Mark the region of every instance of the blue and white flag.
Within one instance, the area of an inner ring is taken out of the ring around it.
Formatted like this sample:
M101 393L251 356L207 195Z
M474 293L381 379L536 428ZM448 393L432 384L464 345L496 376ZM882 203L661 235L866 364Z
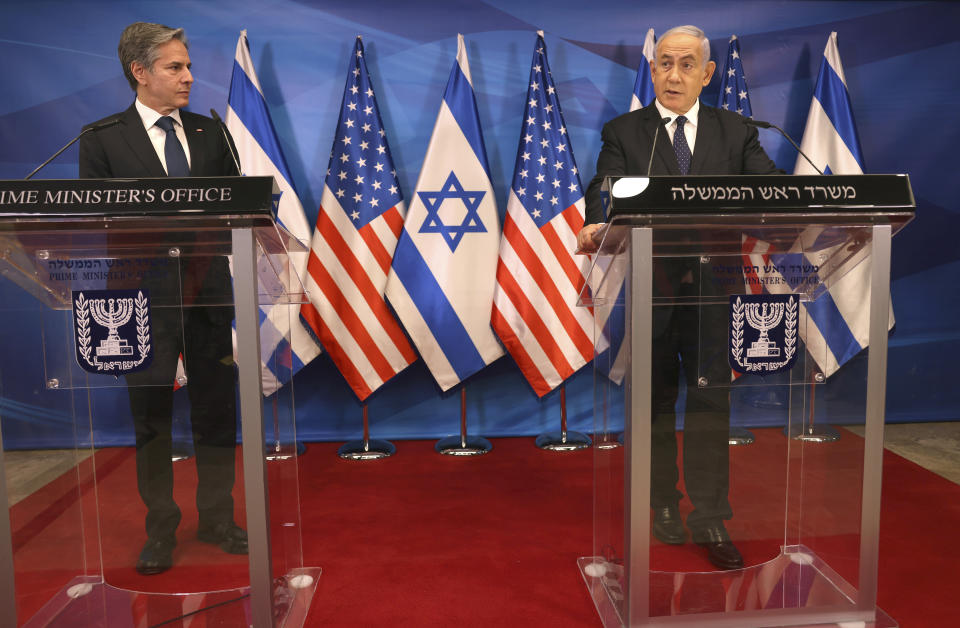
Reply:
M639 64L630 106L629 111L633 111L650 105L655 100L655 93L653 88L652 77L649 64L655 55L655 44L654 29L650 28L647 32L642 50L643 58Z
M280 193L274 195L274 208L278 222L307 247L311 239L311 230L296 192L271 119L251 58L246 30L242 30L237 44L225 122L236 144L243 173L247 175L273 176ZM260 323L263 393L268 396L291 379L296 372L320 353L320 346L299 318L299 306L282 305L261 306ZM280 280L288 292L302 292L309 252L290 253L290 267L280 270Z
M490 323L500 240L499 220L463 36L458 34L458 50L427 151L396 249L386 288L387 297L437 382L443 390L447 390L503 355L504 351L495 336Z
M852 266L863 257L857 256L849 262L852 268L835 270L834 275L843 277L814 301L804 304L801 331L808 350L827 377L832 373L869 344L869 308L865 307L870 298L870 257ZM837 46L837 33L832 31L826 46L800 148L827 174L862 174L864 170L862 152L854 120L851 102ZM816 246L820 229L807 229L791 254L798 260L783 259L787 264L801 259L802 251L816 250L817 259L804 259L803 264L818 264L823 255L830 257L832 251ZM813 168L799 155L795 167L795 174L815 174ZM888 328L895 324L891 305Z
M746 117L753 117L739 47L739 41L736 35L732 35L729 41L728 51L721 74L721 80L718 107L738 113Z

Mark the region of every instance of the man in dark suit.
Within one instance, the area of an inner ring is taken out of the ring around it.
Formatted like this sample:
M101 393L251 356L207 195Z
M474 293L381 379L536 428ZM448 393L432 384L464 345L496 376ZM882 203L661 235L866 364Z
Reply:
M232 294L229 271L224 256L200 255L172 259L160 272L136 284L150 290L154 355L150 368L126 376L135 430L138 492L147 508L146 525L147 539L135 568L146 576L170 569L181 513L173 498L172 441L173 384L179 355L183 354L189 381L188 389L197 472L198 538L236 554L247 554L247 534L233 521L233 492L237 426L231 324L233 313ZM126 77L137 97L127 110L94 124L119 117L119 123L85 134L80 143L79 176L85 178L127 178L178 176L222 176L239 174L225 135L212 119L180 109L188 104L193 78L184 30L138 22L125 28L117 50ZM108 242L113 255L137 256L136 250L117 233ZM203 234L188 234L200 243Z
M733 517L728 498L729 476L728 438L729 430L729 396L725 386L698 386L698 379L705 376L708 382L729 382L730 371L725 358L726 316L717 308L676 305L655 308L653 331L651 478L651 506L654 511L653 535L664 543L683 544L687 536L677 507L680 499L674 410L679 390L678 381L682 371L687 385L684 430L684 481L694 509L686 521L695 542L705 547L712 564L727 570L743 567L742 556L732 542L723 522ZM651 175L764 174L779 172L759 144L757 130L744 124L740 115L701 104L698 100L702 88L709 83L716 66L709 58L709 43L702 30L692 25L669 29L657 42L655 58L649 62L657 100L646 108L617 117L604 125L596 173L587 190L586 223L578 236L578 247L587 253L597 249L603 215L599 191L605 175L645 175L653 152ZM660 297L696 297L702 289L710 290L710 282L699 276L699 264L687 257L654 262L655 285ZM653 147L656 130L662 124L657 141Z

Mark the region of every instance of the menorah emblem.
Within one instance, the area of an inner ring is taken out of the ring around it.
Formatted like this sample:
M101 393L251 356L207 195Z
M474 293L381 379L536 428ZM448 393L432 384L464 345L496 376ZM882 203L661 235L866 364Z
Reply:
M784 303L761 304L753 303L745 305L745 315L748 323L760 332L759 340L753 342L747 352L747 358L762 358L779 357L780 350L775 343L769 340L768 331L779 324L784 314Z
M108 329L108 335L106 339L102 340L96 351L97 356L101 357L120 356L133 356L134 348L129 345L128 341L119 337L117 330L131 319L134 309L134 298L108 299L89 299L90 315L96 323Z

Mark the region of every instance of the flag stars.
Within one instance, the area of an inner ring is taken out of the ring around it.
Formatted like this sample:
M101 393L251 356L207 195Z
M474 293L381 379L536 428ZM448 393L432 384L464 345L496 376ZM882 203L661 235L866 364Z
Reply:
M370 203L371 208L376 208L379 204L379 200L375 198L371 198Z
M341 156L341 162L345 163L349 161L349 156L347 153L343 153Z
M340 180L345 180L347 177L347 173L344 171L340 171L337 175Z
M360 167L364 167L366 164L366 160L362 158L359 158L356 162L359 168Z
M379 190L382 186L382 182L378 181L373 181L372 186L375 190Z
M561 126L559 130L559 131L561 135L565 135L566 133L566 131L565 126Z
M530 153L528 152L524 152L522 155L523 162L524 161L528 161L530 158Z
M531 134L527 134L524 139L525 139L525 143L529 143L533 141L533 137Z
M543 183L545 179L545 175L541 173L539 174L538 174L536 178L538 183Z
M535 194L535 198L538 202L539 201L543 199L543 193L539 191L538 190Z
M552 112L553 106L552 104L549 104L545 106L545 112L549 113Z
M531 83L530 87L533 91L537 91L539 88L539 84L536 82L532 82L534 83Z
M540 73L541 71L541 66L539 65L534 65L533 68L535 72Z
M521 187L519 188L517 188L516 192L519 197L521 197L525 195L525 188Z
M385 130L381 128L378 132L381 137L384 137L385 135Z
M530 125L535 125L536 123L535 117L531 116L527 118L527 124Z
M725 93L727 94L731 94L732 92L732 86L727 86L725 89Z
M355 209L350 215L353 220L358 220L360 216L359 211L358 213Z
M356 203L360 203L362 200L362 195L358 193L357 193L353 196L353 199Z
M395 185L391 185L388 189L391 194L396 195L398 190L398 189Z
M343 198L345 194L344 190L340 189L338 189L336 193L336 196L339 198Z
M549 139L548 141L545 137L542 141L541 139L541 145L543 148L547 148L549 145Z
M560 185L560 181L556 179L553 179L552 184L555 188L559 189Z
M386 149L385 148L381 143L377 148L378 155L379 154L384 154Z
M368 88L365 93L366 93L367 96L372 98L373 96L373 92L372 88Z
M555 196L550 199L551 204L555 206L558 205L558 198Z
M556 170L562 169L564 165L563 162L558 160L558 161L555 162L554 166Z
M531 98L528 102L528 105L532 108L537 107L538 105L537 101L535 99Z
M556 150L559 152L564 152L566 148L565 144L561 143L556 146Z
M728 76L731 77L735 76L736 71L735 70L734 68L730 68L727 72Z
M345 119L344 123L347 128L353 128L354 124L354 120L350 119Z
M524 169L519 172L519 175L522 180L523 179L527 178L528 174L528 170Z
M539 218L541 215L541 213L539 209L535 209L532 213L532 216L535 218Z
M543 166L546 164L546 160L547 160L545 156L542 156L538 158L538 161L541 166Z
M550 96L551 95L555 93L555 88L551 85L550 84L547 88L547 92Z
M365 150L368 149L369 145L369 143L365 141L361 141L360 146L361 150Z
M354 180L356 184L363 184L364 180L364 177L360 175L357 175Z
M358 89L357 85L352 85L350 88L351 94L353 95L357 95L359 90Z
M362 56L362 51L358 50L356 52L356 56L357 58L361 58Z
M372 127L371 126L369 123L365 123L362 127L362 131L365 133L370 131Z
M371 115L373 110L372 107L373 106L366 106L364 109L365 114L367 115Z
M378 161L375 165L375 170L378 172L383 172L383 168L384 168L383 164L379 162Z
M350 145L352 140L351 139L348 135L345 135L342 139L341 141L346 145Z
M739 54L737 50L734 50L732 53L732 57L733 59L737 59L739 58Z
M741 100L746 98L747 97L747 93L745 90L738 92L738 95Z
M550 129L551 127L551 123L548 121L544 121L543 125L542 125L545 131Z
M577 184L574 182L572 182L568 188L570 192L576 192L578 188Z

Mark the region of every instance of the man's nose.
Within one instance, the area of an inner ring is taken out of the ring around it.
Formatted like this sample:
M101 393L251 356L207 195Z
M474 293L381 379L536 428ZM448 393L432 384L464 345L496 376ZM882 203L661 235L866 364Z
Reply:
M191 72L190 69L185 69L184 74L182 78L183 82L188 83L192 83L194 80Z

